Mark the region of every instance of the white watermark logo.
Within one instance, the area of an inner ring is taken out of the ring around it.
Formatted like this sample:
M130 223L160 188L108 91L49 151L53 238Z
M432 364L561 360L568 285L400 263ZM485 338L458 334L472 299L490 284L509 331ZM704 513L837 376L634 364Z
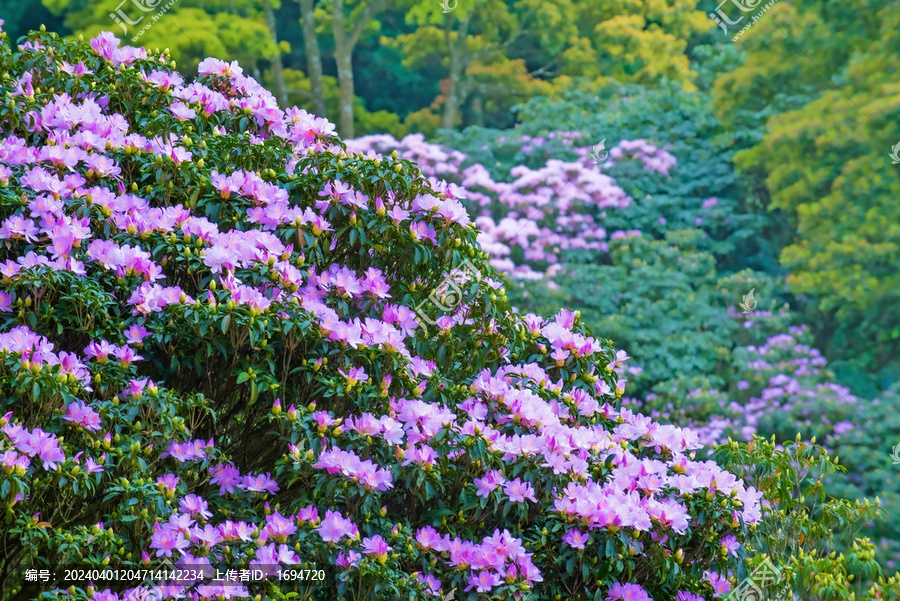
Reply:
M724 598L729 601L755 601L787 599L791 598L789 585L782 581L781 572L769 560L765 561Z
M443 9L442 12L447 13L451 12L457 8L458 4L458 0L452 0L452 3L448 0L442 0L440 3L440 7Z
M900 464L900 444L896 444L892 449L892 453L890 455L893 464Z
M144 599L151 600L162 600L167 596L163 588L167 584L164 579L167 575L175 573L176 566L166 558L157 569L150 571L138 588L142 590ZM154 571L156 575L157 580L154 579Z
M757 302L754 296L755 287L750 292L743 296L743 301L740 305L743 314L748 314L755 310L757 306Z
M761 19L768 9L775 5L779 0L770 0L760 8L759 4L764 0L723 0L716 8L714 12L709 13L709 17L720 27L725 35L729 35L729 26L738 26L745 18L745 13L750 13L758 9L757 13L751 16L750 20L731 40L736 41L759 20ZM730 18L722 8L729 2L738 8L739 12L732 10L728 11L732 17L736 16L736 19Z
M149 12L155 9L163 0L123 0L116 8L115 12L108 15L123 29L123 35L128 35L128 29L126 24L135 26L144 20L144 15L139 16L136 20L132 20L122 9L123 5L131 3L143 12Z
M458 275L449 274L434 291L430 294L428 298L418 305L415 310L426 324L442 326L437 324L441 317L432 319L430 315L432 311L425 312L425 305L430 304L432 309L436 309L440 312L449 313L455 310L463 301L464 295L460 285L472 280L479 281L483 278L481 273L475 265L467 259L455 271Z
M595 145L589 153L595 163L600 164L606 161L609 156L609 152L605 149L605 138Z
M709 17L718 25L722 28L724 33L728 34L728 25L736 25L744 19L744 15L740 15L737 19L733 21L723 12L722 7L729 2L733 3L743 13L752 11L761 0L723 0L716 8L715 12L709 13Z
M120 26L125 36L128 36L128 26L137 26L143 22L145 17L149 17L150 22L143 25L140 31L136 35L132 37L132 42L136 42L158 19L162 17L165 13L178 0L169 0L164 6L160 7L164 0L123 0L109 16ZM143 13L149 13L159 8L156 14L152 15L139 14L136 19L133 19L123 11L123 6L133 4L137 9Z
M900 142L892 147L892 150L889 156L892 160L892 164L900 164Z

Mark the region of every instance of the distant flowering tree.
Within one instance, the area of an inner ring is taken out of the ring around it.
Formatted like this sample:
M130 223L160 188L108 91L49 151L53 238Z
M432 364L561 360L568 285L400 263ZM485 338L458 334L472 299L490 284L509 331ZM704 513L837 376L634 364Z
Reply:
M609 251L608 240L642 235L639 230L618 230L606 232L607 211L621 210L629 206L632 200L613 178L602 172L590 155L591 147L576 148L573 141L580 136L577 132L554 132L554 136L579 157L574 162L549 158L543 167L533 169L521 164L510 170L508 177L497 181L487 166L469 160L466 154L439 145L426 142L421 134L412 134L399 141L388 135L371 135L348 141L349 149L370 153L398 151L401 157L416 161L425 175L461 185L466 192L459 194L460 201L474 213L480 233L478 241L492 257L491 265L514 279L533 280L548 276L550 281L561 268L566 259L587 255L592 257ZM642 140L623 140L610 150L605 169L620 161L637 161L647 170L666 176L677 160L664 150ZM523 153L545 144L548 139L526 137Z
M454 594L467 599L707 599L727 593L741 539L761 515L760 493L709 461L695 461L696 434L622 409L624 354L588 332L576 313L563 310L550 319L514 312L453 184L425 177L409 160L348 153L328 122L298 109L285 110L235 63L206 59L195 82L183 82L169 57L125 46L107 32L87 43L63 41L54 34L33 33L15 50L4 37L0 46L0 125L0 324L0 496L6 513L0 528L0 597L30 599L35 591L23 587L22 571L71 564L153 569L163 563L212 570L260 569L267 582L161 581L152 588L154 598L280 598L299 587L315 599L407 599ZM148 599L146 586L96 579L53 594L60 599ZM277 569L323 569L327 582L315 588L281 576ZM458 287L457 303L441 303L450 281ZM421 313L430 311L438 327L429 329ZM604 189L619 203L625 198L611 185Z

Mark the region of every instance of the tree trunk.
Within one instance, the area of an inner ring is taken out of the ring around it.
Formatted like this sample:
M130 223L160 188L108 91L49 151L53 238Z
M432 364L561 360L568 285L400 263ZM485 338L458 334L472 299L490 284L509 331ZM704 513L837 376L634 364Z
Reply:
M467 37L468 17L461 21L457 32L456 40L453 40L452 29L452 16L444 33L450 56L448 87L442 118L442 128L447 129L454 129L459 119L461 105L466 98L465 85L463 80L467 65L466 47Z
M482 93L481 91L477 91L472 96L470 104L470 114L469 124L484 127L484 105Z
M341 138L346 140L354 137L354 110L353 106L354 96L354 81L352 65L352 53L339 53L336 52L336 57L338 68L339 92L339 99L340 105L339 109L340 131Z
M279 105L282 109L286 109L288 101L283 69L283 65L280 48L278 48L276 54L273 58L271 64L275 90L275 95ZM274 12L272 8L270 0L262 0L262 5L266 23L269 29L274 44L278 47L278 42Z
M303 30L305 51L307 59L307 73L311 86L311 92L312 112L318 116L325 118L327 114L325 100L324 83L321 59L314 19L314 0L298 0L301 11L301 21Z
M352 46L348 40L344 22L343 7L343 0L332 0L332 28L335 45L335 58L337 69L339 88L339 132L342 139L348 139L354 137L354 115L353 111L354 89L354 84L352 62Z

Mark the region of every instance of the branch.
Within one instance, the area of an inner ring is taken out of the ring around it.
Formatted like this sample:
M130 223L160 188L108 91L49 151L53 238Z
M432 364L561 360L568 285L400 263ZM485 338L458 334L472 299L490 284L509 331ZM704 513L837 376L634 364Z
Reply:
M349 49L352 50L358 41L367 23L386 8L384 0L376 0L367 4L365 9L350 35L348 43Z
M477 50L472 54L472 58L476 59L488 51L501 50L505 50L521 36L525 30L519 24L515 31L510 34L503 42L485 46Z

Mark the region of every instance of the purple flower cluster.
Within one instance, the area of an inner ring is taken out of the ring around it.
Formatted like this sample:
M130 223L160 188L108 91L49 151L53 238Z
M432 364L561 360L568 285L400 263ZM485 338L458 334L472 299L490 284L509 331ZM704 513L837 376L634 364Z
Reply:
M353 451L344 451L334 448L320 454L318 460L313 466L326 470L330 475L339 473L346 477L358 482L368 489L383 491L393 487L391 472L383 468L379 468L370 460L362 461Z
M454 198L464 198L469 206L479 211L475 221L480 231L478 241L491 256L493 267L518 279L538 279L545 275L552 278L559 269L560 253L572 250L608 251L608 240L641 235L639 230L607 232L600 220L605 210L626 208L633 202L612 177L602 172L589 156L590 147L574 149L581 159L573 162L549 159L543 167L534 170L521 164L510 171L511 182L495 181L485 166L477 163L466 167L468 158L465 154L426 142L421 134L412 134L398 141L388 135L372 135L349 141L347 147L374 157L395 148L406 159L417 160L426 175L458 182L464 189L441 182L440 186ZM609 152L611 159L638 159L647 170L666 175L677 162L671 154L643 140L623 140ZM517 264L511 258L516 247L522 250L524 262ZM523 137L539 145L544 139Z

